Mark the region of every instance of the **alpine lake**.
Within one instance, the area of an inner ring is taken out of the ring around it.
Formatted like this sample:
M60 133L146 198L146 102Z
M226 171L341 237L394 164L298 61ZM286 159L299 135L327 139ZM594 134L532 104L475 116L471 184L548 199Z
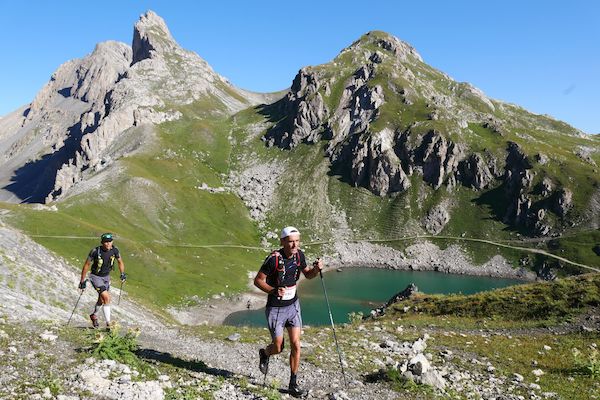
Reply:
M414 283L420 292L428 294L470 294L524 283L523 281L511 279L464 275L456 275L430 271L408 271L371 268L345 268L323 274L323 283L319 276L309 280L302 277L299 282L298 293L300 300L303 324L312 326L329 325L330 320L322 283L324 284L329 299L334 323L344 323L349 321L349 313L361 313L368 315L371 309L382 306L393 296L406 288L409 284ZM250 309L232 313L224 321L224 325L266 327L265 307L258 309Z

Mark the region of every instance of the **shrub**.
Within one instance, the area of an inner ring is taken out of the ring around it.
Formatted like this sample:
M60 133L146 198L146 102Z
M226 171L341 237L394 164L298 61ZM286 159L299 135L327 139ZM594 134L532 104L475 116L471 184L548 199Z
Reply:
M348 320L351 325L356 325L362 322L363 320L363 313L359 311L360 312L352 312L348 313Z
M128 330L126 334L121 337L118 327L114 327L110 332L99 332L95 333L93 342L90 351L92 355L100 359L109 359L133 366L138 365L139 359L135 353L139 348L137 341L139 334L139 330Z
M577 371L594 377L600 377L600 354L596 345L589 345L587 353L582 352L577 348L572 348L572 353L574 358Z

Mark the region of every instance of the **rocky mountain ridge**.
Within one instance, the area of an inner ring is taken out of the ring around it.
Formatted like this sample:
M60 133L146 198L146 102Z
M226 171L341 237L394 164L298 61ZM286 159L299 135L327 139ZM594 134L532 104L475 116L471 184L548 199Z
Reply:
M49 202L63 196L71 187L84 179L84 174L99 170L114 161L110 146L127 131L143 125L155 125L182 117L179 107L210 98L212 105L206 112L228 114L264 100L265 96L237 89L217 73L197 54L183 49L173 39L163 19L150 10L135 24L132 45L111 41L98 44L92 53L82 59L71 60L60 66L30 105L9 115L0 125L0 157L3 172L0 181L4 187L0 199L10 201Z
M581 218L568 215L574 200L572 183L550 171L550 164L564 164L560 156L553 159L541 152L527 154L523 147L523 141L529 147L539 141L527 132L538 134L540 130L566 141L573 137L587 141L595 153L600 151L597 141L570 127L526 112L518 107L490 99L472 85L456 82L446 75L426 65L413 48L396 38L381 32L370 32L341 53L333 62L319 66L303 68L296 77L287 95L271 107L271 115L280 116L279 121L268 130L263 138L267 145L291 150L303 143L313 145L323 140L325 144L324 153L330 160L332 174L337 174L354 186L364 187L376 195L383 196L402 194L410 188L412 177L416 175L435 190L444 186L450 193L459 185L478 191L501 187L500 194L507 205L499 219L516 228L541 236L562 231L566 227L583 222ZM577 149L573 149L584 169L593 176L596 164L592 159L585 159ZM592 221L598 221L600 209L592 207ZM583 201L590 203L590 196Z
M131 46L116 42L101 42L85 59L69 61L60 67L30 105L0 121L0 158L2 165L0 200L24 202L49 202L64 196L76 185L85 181L123 155L133 152L152 141L154 126L183 117L181 107L210 99L206 112L226 116L257 103L266 103L265 110L277 122L262 136L267 145L291 150L303 143L310 145L325 142L324 154L330 162L330 172L354 186L364 187L378 196L395 196L408 192L417 177L437 191L443 187L451 194L459 185L478 192L493 191L506 205L505 210L495 210L497 219L529 235L542 236L558 234L568 227L580 224L600 227L599 188L574 196L568 170L557 175L556 170L564 169L564 156L531 151L540 141L540 132L568 142L572 137L583 143L568 150L575 155L590 176L596 167L595 156L600 153L599 141L557 121L528 113L518 107L491 99L470 84L456 82L445 74L427 65L412 46L384 32L370 32L345 49L330 64L300 69L287 94L279 101L269 104L272 96L248 93L231 85L198 56L181 48L172 37L164 20L150 10L136 23ZM433 224L426 224L429 233L440 233L453 212L443 200L428 210L429 215L437 215ZM116 151L116 142L127 142L126 150ZM570 212L576 202L586 212Z
M136 25L132 47L114 42L100 44L88 59L66 63L32 105L0 121L1 127L26 124L15 134L1 128L5 160L2 171L14 184L3 193L14 202L42 202L57 198L53 217L30 206L3 205L14 224L30 234L93 236L112 230L133 247L132 267L139 271L159 262L160 286L154 299L167 306L181 299L245 290L245 270L252 270L263 249L276 247L280 221L291 221L303 231L303 240L323 256L339 253L340 261L355 249L353 264L455 271L447 266L459 259L477 271L515 270L554 271L540 276L577 273L596 265L597 233L587 231L582 252L576 239L561 248L559 241L520 241L523 235L553 235L572 224L573 230L600 225L598 179L593 170L599 161L596 142L564 124L488 98L469 84L459 83L424 63L414 48L383 32L371 32L342 51L331 63L301 69L288 93L275 102L273 96L249 94L226 85L198 56L177 46L160 17L148 12ZM219 252L199 250L225 245L236 255L234 278L224 287L207 266L220 260ZM441 250L451 249L415 263L401 256L416 245L431 256L430 244ZM536 246L574 262L564 269L561 261L549 260L529 247ZM39 240L64 256L72 256L73 248L55 240ZM364 243L380 243L381 256ZM48 142L36 139L42 125ZM386 253L399 260L386 262ZM495 246L507 241L515 246Z

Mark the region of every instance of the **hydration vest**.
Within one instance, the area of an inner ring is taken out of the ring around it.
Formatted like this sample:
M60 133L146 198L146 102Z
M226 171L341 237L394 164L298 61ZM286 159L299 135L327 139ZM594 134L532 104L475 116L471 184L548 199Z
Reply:
M278 287L285 286L286 280L286 271L284 259L281 253L277 251L272 251L271 255L275 260L275 270L277 274L276 278ZM296 265L296 272L294 278L293 285L298 280L300 276L301 268L299 252L298 252L292 256Z
M99 273L102 267L104 262L102 257L101 246L98 246L96 249L97 253L92 268L92 273L96 274ZM115 258L114 253L110 258L110 269L114 271L114 260Z

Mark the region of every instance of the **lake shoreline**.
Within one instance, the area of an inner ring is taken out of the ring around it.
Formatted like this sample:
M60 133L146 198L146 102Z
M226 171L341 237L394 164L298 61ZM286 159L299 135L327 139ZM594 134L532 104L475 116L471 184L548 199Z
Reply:
M332 253L321 257L326 267L323 272L327 274L343 268L370 268L413 271L434 271L446 274L481 276L496 278L505 278L519 280L526 282L537 280L536 274L522 267L515 268L505 259L501 255L496 255L482 265L475 265L459 246L452 245L443 250L431 243L425 242L415 244L401 251L388 247L366 242L360 242L352 243L344 242L335 244ZM265 307L267 295L252 285L254 276L249 276L248 291L230 296L224 296L216 295L209 299L200 300L199 304L182 309L172 307L167 310L180 324L189 325L221 325L230 314L249 309L255 310ZM307 262L318 257L306 252ZM398 288L399 292L405 288Z

